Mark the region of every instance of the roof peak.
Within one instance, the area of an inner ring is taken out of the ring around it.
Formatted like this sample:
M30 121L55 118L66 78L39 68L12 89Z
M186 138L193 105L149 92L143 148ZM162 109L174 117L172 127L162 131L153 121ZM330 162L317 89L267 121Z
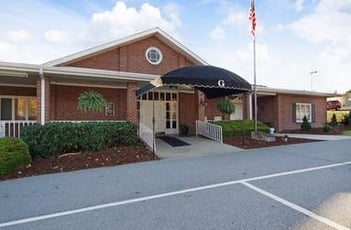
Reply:
M186 56L191 60L197 64L208 64L204 60L188 49L180 43L159 27L154 27L147 30L141 31L131 35L106 43L83 50L48 62L44 63L43 65L51 66L55 66L79 60L85 57L92 56L98 53L124 45L130 43L150 37L155 35L164 42L172 48L177 50Z

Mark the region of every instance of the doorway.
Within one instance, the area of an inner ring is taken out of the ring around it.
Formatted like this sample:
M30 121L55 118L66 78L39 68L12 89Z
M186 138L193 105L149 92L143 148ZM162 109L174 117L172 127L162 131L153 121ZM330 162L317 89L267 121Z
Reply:
M149 92L139 96L139 119L141 123L147 126L152 129L152 118L154 113L155 119L155 133L168 134L178 134L179 121L178 108L178 92L173 92L158 91L154 92Z

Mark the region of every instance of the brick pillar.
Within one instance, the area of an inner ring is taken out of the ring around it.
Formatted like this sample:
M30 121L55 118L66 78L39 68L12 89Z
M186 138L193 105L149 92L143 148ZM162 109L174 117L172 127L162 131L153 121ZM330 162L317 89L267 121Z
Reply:
M204 94L201 92L197 90L197 94L198 104L197 102L198 107L198 111L197 118L199 120L203 120L201 121L205 120L205 105L204 103L206 98Z
M45 103L44 108L45 106L44 117L44 123L47 123L50 119L50 77L44 77L45 81L44 93L45 95ZM36 84L37 104L37 121L40 125L41 121L42 113L41 114L42 102L42 80L38 75Z
M37 106L37 116L36 120L39 125L41 121L41 80L39 76L38 76L36 80L36 90Z
M135 82L128 82L127 85L127 121L128 121L137 125L137 96L136 98L137 83Z
M243 119L250 119L250 118L252 114L252 110L253 106L252 107L251 93L248 92L243 94Z
M50 120L50 103L51 105L50 100L50 77L46 76L45 77L45 123L48 123Z

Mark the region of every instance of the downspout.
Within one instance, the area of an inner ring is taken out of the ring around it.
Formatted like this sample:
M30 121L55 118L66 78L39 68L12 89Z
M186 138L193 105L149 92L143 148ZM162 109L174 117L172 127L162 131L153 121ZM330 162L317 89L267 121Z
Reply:
M40 97L41 95L40 102L40 124L43 125L45 124L45 91L45 78L44 74L43 69L42 67L39 68L40 84L41 88L40 89Z

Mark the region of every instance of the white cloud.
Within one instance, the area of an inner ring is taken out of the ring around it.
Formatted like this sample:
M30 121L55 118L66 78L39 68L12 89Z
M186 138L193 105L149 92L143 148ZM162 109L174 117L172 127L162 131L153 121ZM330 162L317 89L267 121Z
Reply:
M348 25L351 20L351 1L347 0L337 1L321 0L313 13L301 18L286 27L302 38L310 42L311 46L315 45L319 47L315 54L313 62L318 71L314 85L323 90L334 91L335 88L345 92L351 86L346 84L341 84L341 82L349 82L349 68L348 63L351 57L351 27ZM329 79L335 79L332 81Z
M218 25L217 27L210 32L210 37L215 40L223 40L225 37L225 28L224 30L223 26Z
M8 41L12 43L25 42L30 40L31 38L31 37L30 33L23 29L19 30L13 31L11 31L6 34L6 37Z
M132 7L128 7L123 1L118 1L112 10L93 14L92 21L93 31L99 31L100 36L100 40L103 36L105 41L108 40L115 39L118 37L124 36L127 34L132 34L139 31L149 29L153 27L159 27L172 34L172 35L176 35L176 29L181 25L181 21L176 11L172 11L172 13L168 15L167 14L168 18L164 17L161 12L159 8L155 7L148 3L143 3L139 9ZM169 4L167 10L174 10L174 6L172 9Z
M296 0L295 4L294 5L295 10L298 12L302 11L304 8L304 6L305 0Z
M44 34L44 39L49 42L52 43L60 44L69 43L70 41L69 36L67 32L62 30L52 29L53 30L46 31Z

